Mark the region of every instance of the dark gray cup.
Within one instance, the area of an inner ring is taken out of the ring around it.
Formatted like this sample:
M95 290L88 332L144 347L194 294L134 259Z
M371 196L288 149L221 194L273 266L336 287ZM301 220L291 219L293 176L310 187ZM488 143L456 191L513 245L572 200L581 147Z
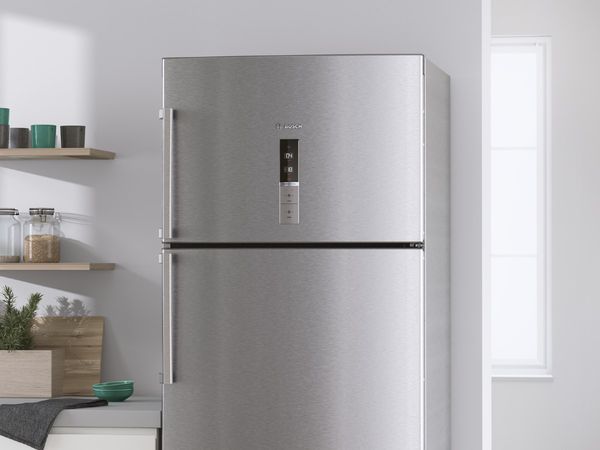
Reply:
M27 148L30 146L29 141L29 128L10 128L10 148Z
M85 147L85 126L79 126L70 125L66 126L60 126L61 144L61 148L81 148Z
M0 125L0 148L8 148L9 140L9 125Z

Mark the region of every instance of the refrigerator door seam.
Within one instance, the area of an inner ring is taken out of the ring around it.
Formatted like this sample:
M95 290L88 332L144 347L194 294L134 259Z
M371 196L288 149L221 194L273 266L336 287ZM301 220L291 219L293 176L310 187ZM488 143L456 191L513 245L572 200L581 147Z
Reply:
M313 243L307 242L292 242L288 243L278 242L200 242L164 242L164 249L196 249L227 248L277 248L292 249L296 248L301 249L410 249L422 250L426 247L424 242L330 242L326 243L320 242Z

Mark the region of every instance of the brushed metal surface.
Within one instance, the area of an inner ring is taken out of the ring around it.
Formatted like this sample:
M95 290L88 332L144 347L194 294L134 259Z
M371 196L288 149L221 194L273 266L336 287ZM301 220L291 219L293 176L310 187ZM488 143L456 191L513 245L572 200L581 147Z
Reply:
M299 203L299 186L285 186L280 183L279 192L280 204L285 203Z
M298 203L280 203L279 223L283 225L295 225L299 224L300 216Z
M342 56L309 56L168 58L163 61L163 107L175 109L173 136L173 240L187 242L324 242L422 241L422 163L423 57L418 55L346 55ZM300 139L299 174L302 185L302 207L300 225L291 226L279 225L279 139Z
M422 250L316 249L205 249L168 251L173 257L175 384L163 386L164 398L163 449L168 450L365 450L416 450L422 447L420 426L422 385L420 342L422 278Z
M425 338L426 388L426 450L450 450L450 78L431 62L426 61L426 121L425 234L425 264L426 334Z

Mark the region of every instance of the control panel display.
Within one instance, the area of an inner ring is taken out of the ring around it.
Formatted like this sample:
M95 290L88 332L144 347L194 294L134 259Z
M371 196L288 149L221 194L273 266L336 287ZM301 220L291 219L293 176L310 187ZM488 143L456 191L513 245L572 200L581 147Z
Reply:
M298 147L299 139L280 139L280 182L299 182L298 171Z
M299 224L299 166L298 162L299 139L280 139L279 143L280 165L279 204L279 223L285 225L290 225Z

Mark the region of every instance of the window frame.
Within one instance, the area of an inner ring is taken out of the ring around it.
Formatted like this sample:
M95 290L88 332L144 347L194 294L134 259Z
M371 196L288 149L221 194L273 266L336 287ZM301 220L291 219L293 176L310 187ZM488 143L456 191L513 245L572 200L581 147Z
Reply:
M505 47L535 48L538 58L537 144L535 148L537 156L537 231L538 235L537 256L538 261L537 282L537 313L538 317L537 358L531 361L515 360L497 360L491 355L493 379L528 378L552 378L552 366L551 273L551 116L551 38L546 36L532 36L530 37L493 37L491 43L491 55ZM490 240L488 259L490 273L494 256ZM490 169L494 149L500 148L492 145L490 136L489 152ZM488 210L492 211L491 198L491 185L489 185L487 199L489 206ZM493 116L490 103L490 118ZM491 239L491 233L488 229L488 235Z

